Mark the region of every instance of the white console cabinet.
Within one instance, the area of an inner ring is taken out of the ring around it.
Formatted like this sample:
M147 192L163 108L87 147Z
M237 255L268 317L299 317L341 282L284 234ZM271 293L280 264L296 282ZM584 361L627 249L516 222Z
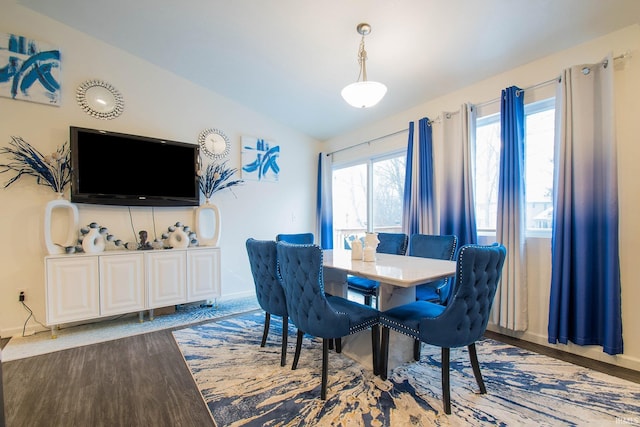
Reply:
M140 313L145 310L185 303L219 298L221 293L220 268L220 247L194 247L185 249L155 250L135 252L117 251L108 251L96 254L53 255L45 257L46 293L46 324L50 326L127 313Z

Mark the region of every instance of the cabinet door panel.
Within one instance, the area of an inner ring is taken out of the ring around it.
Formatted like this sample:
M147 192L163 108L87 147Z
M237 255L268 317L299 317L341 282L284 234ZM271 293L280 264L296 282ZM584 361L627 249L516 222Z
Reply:
M100 256L100 306L102 315L111 315L135 312L140 311L145 309L145 294L143 266L143 254L125 254L127 255L107 256Z
M47 280L46 289L46 299L47 303L46 320L48 325L53 325L99 317L99 295L98 272L98 262L96 257L81 257L83 258L51 259L46 261Z
M195 301L219 298L221 293L220 284L220 249L195 250L189 251L187 255L188 261L188 301Z
M155 308L185 303L187 299L186 294L186 251L180 251L172 252L167 251L159 253L147 253L147 284L149 299L149 308Z

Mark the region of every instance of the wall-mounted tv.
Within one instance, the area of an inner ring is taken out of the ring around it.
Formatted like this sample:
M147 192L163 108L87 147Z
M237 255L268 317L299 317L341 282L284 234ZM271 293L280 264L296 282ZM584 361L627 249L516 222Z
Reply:
M71 165L72 169L71 201L75 203L86 203L108 205L137 206L199 206L198 164L199 148L197 144L193 144L77 127L71 126L70 131Z

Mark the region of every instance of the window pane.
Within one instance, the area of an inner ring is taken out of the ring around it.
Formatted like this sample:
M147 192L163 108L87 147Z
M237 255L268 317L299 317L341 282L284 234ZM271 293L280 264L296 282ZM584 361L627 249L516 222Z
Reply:
M476 171L475 184L476 224L478 231L496 230L497 212L497 203L500 145L500 116L497 114L477 119L476 136L476 150L475 167Z
M373 204L372 208L373 218L373 231L378 232L400 232L402 227L402 205L404 189L405 167L405 155L397 157L373 162Z
M335 248L341 247L345 239L352 235L359 234L363 235L367 228L367 164L360 164L352 166L333 170L333 198L334 244Z
M335 166L333 172L333 195L334 247L338 248L344 245L348 248L350 243L354 238L362 236L368 231L383 232L402 232L402 204L404 192L404 182L406 154L402 152L368 159L362 163L343 167Z
M525 168L526 202L527 209L526 216L526 223L527 229L546 230L551 231L551 226L553 209L552 207L554 155L554 141L555 109L552 103L547 102L547 105L530 104L532 112L526 115ZM536 105L541 108L536 109Z

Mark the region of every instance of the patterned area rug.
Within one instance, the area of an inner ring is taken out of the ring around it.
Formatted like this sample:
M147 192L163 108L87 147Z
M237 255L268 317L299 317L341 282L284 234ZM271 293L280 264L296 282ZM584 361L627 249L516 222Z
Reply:
M157 315L152 321L145 317L144 322L139 322L137 315L129 315L107 320L67 327L57 330L57 339L52 339L50 331L43 331L31 336L21 337L13 337L2 351L2 358L3 362L49 353L62 350L160 330L188 325L258 309L260 308L254 296L222 301L215 307L201 307L195 304L180 305L172 314Z
M477 394L477 388L465 349L451 349L451 385L452 415L446 415L442 410L439 348L423 345L421 362L404 364L389 373L389 380L383 381L344 355L331 352L329 356L329 381L326 401L320 400L321 342L306 338L298 369L291 371L296 330L290 330L287 366L280 368L279 341L281 322L272 317L272 328L266 347L259 347L265 313L257 311L173 332L175 339L218 426L407 426L532 425L540 426L640 424L640 385L487 339L477 343L478 355L488 394Z

